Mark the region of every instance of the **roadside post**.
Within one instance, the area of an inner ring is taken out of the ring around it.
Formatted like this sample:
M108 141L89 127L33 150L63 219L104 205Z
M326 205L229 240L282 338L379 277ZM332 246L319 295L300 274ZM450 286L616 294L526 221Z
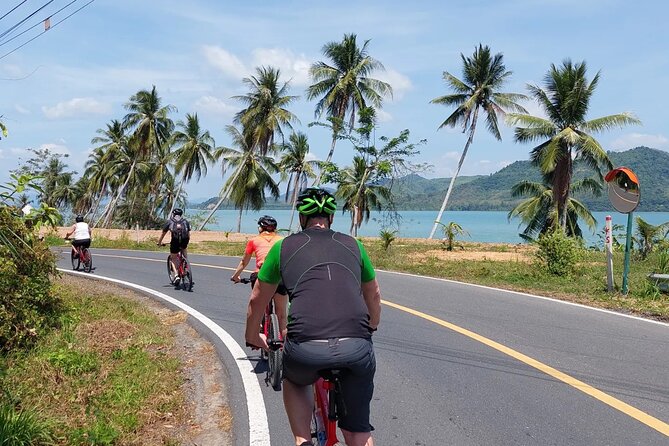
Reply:
M619 167L612 170L606 174L605 180L608 184L608 196L611 203L617 211L628 215L627 222L625 253L624 261L622 285L621 293L625 295L628 294L628 279L631 244L631 240L633 221L633 212L638 206L640 199L640 190L638 177L632 170L626 167ZM610 237L610 231L606 234Z
M605 247L607 255L607 291L611 293L614 289L613 268L613 260L612 237L612 217L609 215L606 216L605 231Z

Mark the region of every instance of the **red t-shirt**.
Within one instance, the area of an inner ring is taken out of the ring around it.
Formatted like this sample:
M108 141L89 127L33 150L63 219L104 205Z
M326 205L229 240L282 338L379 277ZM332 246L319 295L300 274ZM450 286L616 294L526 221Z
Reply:
M257 236L250 239L247 243L245 251L245 255L255 255L256 263L256 272L260 269L272 245L283 238L281 236L274 233L262 233Z

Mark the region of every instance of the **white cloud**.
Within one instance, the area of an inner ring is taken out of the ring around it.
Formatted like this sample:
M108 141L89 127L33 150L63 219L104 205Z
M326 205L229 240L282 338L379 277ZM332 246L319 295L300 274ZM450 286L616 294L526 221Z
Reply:
M379 122L388 122L393 120L393 116L389 113L387 112L382 109L379 109L375 111Z
M200 111L207 112L218 115L231 116L235 114L238 110L238 108L228 104L219 98L212 96L201 96L194 104L194 108Z
M24 76L23 70L17 65L9 64L5 64L0 67L0 73L8 78L12 78L13 79L18 78Z
M244 78L248 74L248 70L239 58L221 47L209 45L205 45L202 50L206 60L209 64L221 71L224 74L236 79Z
M43 106L42 111L48 119L55 119L77 117L85 117L91 114L105 114L111 112L111 106L92 98L74 98L65 102L61 102L52 107Z
M669 138L660 134L655 135L635 133L632 133L621 136L610 143L611 150L616 151L624 151L640 146L646 146L652 148L669 150Z
M412 89L413 85L411 81L408 77L393 69L386 69L388 70L376 72L373 77L390 84L393 90L393 99L398 100L402 98L406 92Z
M30 110L27 109L18 104L15 104L14 108L18 113L23 114L25 115L30 114Z
M290 50L278 48L257 48L252 51L254 66L271 66L279 68L282 74L282 79L286 80L291 79L291 85L296 86L304 86L309 85L310 81L309 76L309 69L312 63L304 54L296 55Z

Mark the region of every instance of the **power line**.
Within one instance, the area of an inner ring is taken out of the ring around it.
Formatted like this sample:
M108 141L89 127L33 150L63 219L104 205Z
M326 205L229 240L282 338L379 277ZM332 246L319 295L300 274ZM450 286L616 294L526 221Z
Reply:
M47 6L55 0L49 0L48 2L32 13L23 19L19 22L0 34L0 38L1 38L10 33L15 29L21 25L26 21L32 17Z
M45 33L50 29L54 28L54 27L68 19L78 12L80 11L95 1L96 0L90 0L90 1L59 21L49 27L51 28L46 29L39 34L30 39L19 46L8 52L0 56L0 60L13 53L19 49L25 46Z
M20 6L28 0L23 0L22 2L17 5L9 11L0 17L0 21L1 20L6 17L6 16L10 14Z
M12 41L33 29L38 26L41 25L74 3L79 0L73 0L54 13L42 20L36 23L32 26L27 29L3 42L0 42L0 47ZM47 30L49 29L45 29L45 31ZM1 36L0 40L2 40Z

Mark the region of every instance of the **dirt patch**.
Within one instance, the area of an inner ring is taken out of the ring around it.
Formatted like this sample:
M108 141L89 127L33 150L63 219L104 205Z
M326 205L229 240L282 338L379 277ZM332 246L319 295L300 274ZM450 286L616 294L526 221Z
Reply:
M410 254L409 258L413 261L419 262L424 260L429 257L437 258L441 260L454 261L462 260L483 261L492 261L515 262L532 263L534 260L531 254L524 252L483 251L458 250L450 251L438 249L440 250L429 250L419 253Z
M187 322L187 314L182 311L174 311L161 305L151 298L127 289L102 281L83 279L65 274L60 279L61 283L86 290L87 294L93 296L110 294L137 301L155 313L163 325L170 327L174 335L174 344L161 352L179 358L182 365L181 371L183 383L180 389L186 404L173 413L163 412L144 413L146 422L138 433L136 441L131 444L142 445L179 444L184 445L214 445L227 446L233 444L233 420L232 411L227 399L224 376L225 371L213 345L201 337ZM109 351L118 348L131 341L136 330L129 322L116 320L101 320L91 323L83 324L79 329L91 348L97 351Z

